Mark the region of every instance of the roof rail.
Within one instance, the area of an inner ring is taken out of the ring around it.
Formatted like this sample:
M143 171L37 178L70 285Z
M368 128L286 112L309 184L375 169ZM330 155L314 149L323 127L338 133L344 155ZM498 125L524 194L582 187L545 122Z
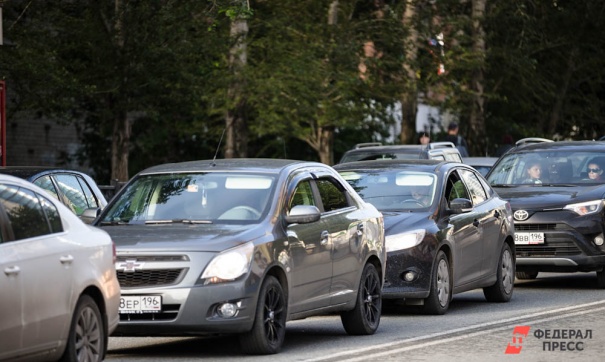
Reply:
M528 144L538 143L547 142L554 142L554 141L549 139L543 138L533 137L529 137L531 138L524 138L519 140L514 144L517 146Z
M354 148L357 149L367 147L378 146L382 146L382 143L380 142L371 142L367 143L360 143L356 144Z
M446 148L454 148L456 147L454 143L452 142L445 141L443 142L432 142L428 144L429 149Z

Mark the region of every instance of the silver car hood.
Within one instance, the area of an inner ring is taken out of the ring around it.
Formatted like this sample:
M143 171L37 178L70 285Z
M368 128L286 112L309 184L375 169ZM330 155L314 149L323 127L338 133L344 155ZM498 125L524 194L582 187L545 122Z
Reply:
M115 244L118 251L171 251L185 251L218 252L231 248L264 235L265 228L257 225L214 225L202 224L188 225L180 224L134 225L103 226L102 229L109 233Z

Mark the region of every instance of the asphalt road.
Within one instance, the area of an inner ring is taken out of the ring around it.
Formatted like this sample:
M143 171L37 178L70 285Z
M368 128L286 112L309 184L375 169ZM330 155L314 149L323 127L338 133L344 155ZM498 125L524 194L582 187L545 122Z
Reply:
M383 312L380 328L374 336L347 336L337 316L316 317L288 323L285 342L281 354L266 356L246 356L241 351L235 337L142 338L111 337L107 361L317 361L360 361L373 360L396 361L575 361L602 361L605 357L605 290L596 289L595 273L555 274L543 273L534 281L517 281L513 298L510 303L496 304L486 302L480 290L455 295L446 316L426 316L409 307L389 308ZM524 336L512 332L527 332Z

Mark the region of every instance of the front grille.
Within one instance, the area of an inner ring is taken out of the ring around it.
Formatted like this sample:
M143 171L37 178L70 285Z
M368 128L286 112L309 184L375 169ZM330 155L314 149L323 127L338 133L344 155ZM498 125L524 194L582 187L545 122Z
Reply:
M138 313L120 314L120 322L139 321L165 321L176 320L180 306L179 304L167 304L162 306L162 311L158 313Z
M186 272L187 268L180 268L176 269L160 269L138 270L133 272L117 271L118 280L121 288L133 288L154 287L171 285L176 284L180 281Z
M189 257L186 255L127 255L121 254L116 257L116 262L124 262L135 259L138 262L172 262L185 261L189 261Z
M555 257L577 255L583 253L572 240L571 242L568 237L559 237L546 234L545 237L545 244L523 245L516 245L516 253L518 257Z
M556 223L540 224L519 224L515 223L515 230L518 231L548 231L564 229L560 226L558 228Z

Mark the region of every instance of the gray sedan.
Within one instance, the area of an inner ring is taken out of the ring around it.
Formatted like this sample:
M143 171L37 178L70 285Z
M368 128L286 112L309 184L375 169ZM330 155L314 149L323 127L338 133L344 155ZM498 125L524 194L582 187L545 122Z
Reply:
M361 199L333 168L320 163L269 159L232 159L211 161L199 161L160 165L140 172L117 194L96 222L111 235L117 246L118 259L116 265L122 291L120 322L116 335L183 335L217 333L238 334L243 351L255 354L278 353L283 343L286 321L327 313L338 313L348 334L361 335L373 334L378 328L381 311L381 292L385 267L384 229L382 214Z

